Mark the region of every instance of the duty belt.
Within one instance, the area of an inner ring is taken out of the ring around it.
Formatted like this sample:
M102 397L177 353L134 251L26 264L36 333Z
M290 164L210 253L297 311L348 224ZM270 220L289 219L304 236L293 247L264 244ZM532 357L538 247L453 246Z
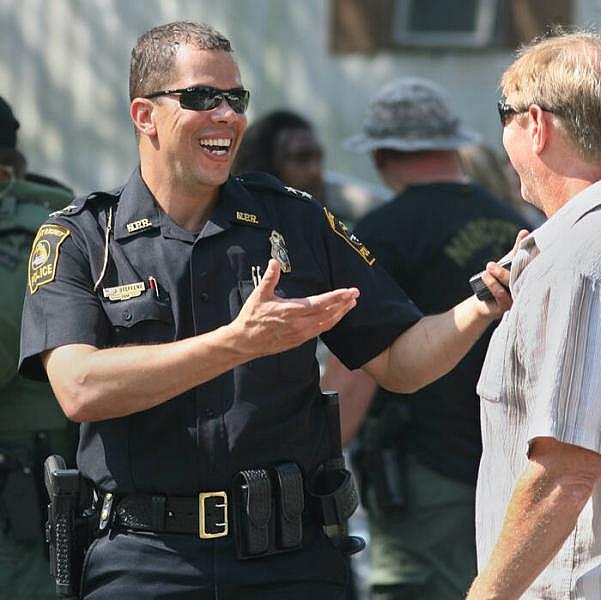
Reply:
M99 523L100 531L113 527L160 533L194 534L203 539L221 538L229 535L231 523L237 552L239 558L249 558L298 549L302 543L302 516L305 508L303 478L299 467L294 463L284 463L266 468L249 469L240 472L234 477L230 491L203 492L193 497L135 494L115 499L111 493L104 494Z
M116 502L114 513L114 525L118 527L135 530L171 533L196 534L203 539L223 537L228 535L228 494L224 491L198 493L195 497L183 497L159 495L129 495ZM101 529L103 524L103 515L108 522L108 513L101 513ZM109 503L113 495L107 494ZM107 503L107 496L103 504Z

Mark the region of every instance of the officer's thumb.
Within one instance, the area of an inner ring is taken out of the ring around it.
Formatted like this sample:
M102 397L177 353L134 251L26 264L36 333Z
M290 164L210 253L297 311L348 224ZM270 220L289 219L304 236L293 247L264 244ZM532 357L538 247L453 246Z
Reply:
M275 295L275 290L280 278L281 269L278 261L274 259L270 259L265 272L261 279L259 286L262 295L270 296Z

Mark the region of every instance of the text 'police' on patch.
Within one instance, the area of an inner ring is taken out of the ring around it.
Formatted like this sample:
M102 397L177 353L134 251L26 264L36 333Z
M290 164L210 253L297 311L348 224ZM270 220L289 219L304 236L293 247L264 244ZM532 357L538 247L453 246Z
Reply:
M44 224L39 230L33 243L29 261L28 271L29 289L32 295L42 286L53 281L56 274L56 268L61 244L70 234L70 230L61 225L51 224Z

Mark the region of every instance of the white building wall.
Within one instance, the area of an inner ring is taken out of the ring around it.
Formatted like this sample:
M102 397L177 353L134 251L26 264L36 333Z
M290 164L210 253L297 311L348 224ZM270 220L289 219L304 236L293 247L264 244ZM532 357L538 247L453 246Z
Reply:
M495 109L498 77L511 58L511 52L495 50L420 51L406 50L369 56L329 54L329 0L0 0L0 94L12 105L22 125L18 144L29 160L31 170L55 176L82 193L95 189L110 188L122 182L136 164L136 149L132 127L129 122L127 88L129 53L138 35L155 24L180 19L200 20L214 25L232 40L246 86L252 91L249 119L270 109L286 105L303 113L314 122L327 149L327 167L375 181L376 177L366 157L350 154L339 148L340 141L360 128L367 100L378 87L391 78L406 75L422 75L438 81L450 91L456 108L466 125L479 131L490 144L500 146L500 129ZM576 23L593 25L601 22L601 0L576 0Z

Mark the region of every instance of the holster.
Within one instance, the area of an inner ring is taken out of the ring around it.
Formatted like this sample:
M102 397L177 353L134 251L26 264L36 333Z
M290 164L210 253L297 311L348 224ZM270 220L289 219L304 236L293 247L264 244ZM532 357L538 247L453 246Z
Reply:
M98 523L98 515L93 508L92 488L76 469L67 469L63 458L57 455L52 455L44 462L44 478L50 501L48 508L48 521L46 525L46 539L49 545L50 555L50 573L55 577L57 597L62 598L76 599L79 595L80 580L85 552L93 539Z
M406 441L410 420L409 412L401 405L389 402L379 414L370 416L366 419L362 428L358 447L353 454L353 464L359 477L362 502L368 509L373 498L381 510L401 510L405 508L407 501L406 478ZM373 489L373 496L366 493L368 489Z
M237 473L232 483L232 491L234 499L234 531L237 555L242 559L253 558L266 555L294 550L302 545L302 515L304 508L303 478L299 467L294 463L289 462L266 468L249 469Z

